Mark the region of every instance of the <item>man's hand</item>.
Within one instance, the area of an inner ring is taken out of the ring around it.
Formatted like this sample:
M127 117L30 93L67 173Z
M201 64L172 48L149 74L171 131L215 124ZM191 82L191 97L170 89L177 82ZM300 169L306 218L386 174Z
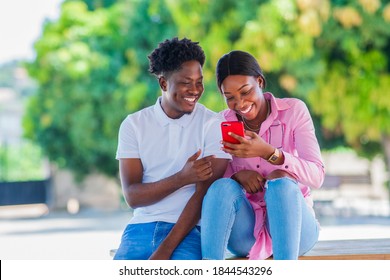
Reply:
M195 183L207 180L213 175L211 159L216 157L213 155L198 159L201 153L200 148L195 154L188 158L187 162L179 173L181 180L187 184Z

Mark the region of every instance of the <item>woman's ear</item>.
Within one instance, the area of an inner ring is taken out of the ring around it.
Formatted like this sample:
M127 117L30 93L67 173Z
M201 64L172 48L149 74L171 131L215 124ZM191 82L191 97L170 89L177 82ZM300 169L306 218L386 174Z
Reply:
M261 89L264 89L264 81L262 77L260 75L258 78L257 76L257 81Z
M167 92L167 82L164 76L160 76L158 80L160 88L161 88L161 90L165 92L166 90Z

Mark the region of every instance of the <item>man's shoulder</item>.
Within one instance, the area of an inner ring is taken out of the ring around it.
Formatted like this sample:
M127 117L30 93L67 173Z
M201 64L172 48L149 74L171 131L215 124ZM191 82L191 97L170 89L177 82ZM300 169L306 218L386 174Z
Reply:
M217 114L217 113L208 108L204 105L200 103L197 103L196 114L204 116L207 118L212 118L219 114Z
M144 116L148 116L152 114L153 114L153 110L154 106L152 105L147 107L146 107L132 113L128 114L129 115L125 118L128 119L138 119L146 117Z
M153 112L153 106L149 106L142 109L129 114L124 118L121 124L121 128L126 130L130 129L133 130L137 130L141 127L145 127L145 122L148 121L150 122L153 117L154 113Z

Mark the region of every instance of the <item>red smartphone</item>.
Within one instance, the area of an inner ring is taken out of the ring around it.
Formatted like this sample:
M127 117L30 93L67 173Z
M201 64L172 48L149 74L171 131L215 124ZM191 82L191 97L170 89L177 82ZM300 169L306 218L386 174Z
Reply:
M224 141L235 144L241 143L239 141L229 135L228 136L228 132L231 132L243 137L245 137L244 131L244 127L243 122L239 121L226 121L221 123L222 138L223 140ZM225 148L229 148L227 147L225 146Z

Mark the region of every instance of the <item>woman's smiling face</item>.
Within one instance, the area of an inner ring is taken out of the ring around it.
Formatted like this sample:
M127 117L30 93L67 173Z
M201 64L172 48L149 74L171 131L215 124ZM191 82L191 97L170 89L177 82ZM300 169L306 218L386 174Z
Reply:
M233 110L247 120L252 120L256 118L261 111L262 106L264 102L263 92L261 88L262 80L259 76L258 78L252 76L238 75L228 75L223 81L221 85L221 91L225 97L226 102L229 108L229 109Z

